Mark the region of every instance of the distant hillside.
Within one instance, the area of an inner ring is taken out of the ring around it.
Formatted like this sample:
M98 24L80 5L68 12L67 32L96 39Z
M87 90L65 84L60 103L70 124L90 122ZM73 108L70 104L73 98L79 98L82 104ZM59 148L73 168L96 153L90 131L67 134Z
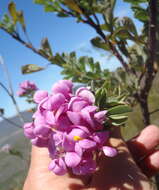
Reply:
M0 146L2 141L3 141L3 139L12 134L18 130L19 130L19 129L7 121L5 120L4 120L0 122ZM28 112L22 112L22 116L23 116L25 122L27 122L31 121L32 113ZM7 118L11 121L19 125L21 125L21 123L19 119L19 117L15 116L11 118Z
M30 146L29 140L26 139L23 134L23 130L15 127L11 124L6 121L2 121L1 123L0 121L0 147L1 147L6 144L9 144L14 148L19 151L23 153L24 160L22 160L18 157L9 155L8 153L0 152L0 190L14 190L18 188L18 190L22 190L22 185L28 168L28 164L27 164L29 160ZM31 121L31 118L32 114L28 112L23 112L22 114L24 118L25 122L27 122ZM8 118L12 121L20 125L20 121L18 117L14 116L16 117Z

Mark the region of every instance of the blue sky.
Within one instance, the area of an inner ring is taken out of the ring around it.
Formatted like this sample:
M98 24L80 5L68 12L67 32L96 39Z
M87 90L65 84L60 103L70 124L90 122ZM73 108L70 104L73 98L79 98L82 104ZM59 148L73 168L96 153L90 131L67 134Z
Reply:
M95 37L96 35L95 31L88 26L83 24L77 24L74 19L68 18L62 19L51 13L45 13L42 6L34 4L32 0L14 0L17 6L17 9L23 10L25 15L28 32L29 36L35 47L40 47L40 40L45 37L48 37L49 40L54 52L65 52L76 51L79 56L83 55L87 55L92 56L97 60L101 61L108 68L113 69L120 65L116 59L107 60L107 55L101 56L101 52L93 50L89 42L91 38ZM0 30L0 53L3 57L8 68L11 76L14 91L16 92L21 81L28 80L34 81L40 89L44 89L49 90L54 82L55 82L63 78L60 74L61 68L54 66L50 66L47 70L32 74L26 75L22 75L20 71L21 66L27 64L37 64L42 66L48 63L46 60L35 54L17 42L5 33ZM15 114L15 110L10 99L2 89L0 89L0 107L5 108L6 116L11 116ZM116 15L121 16L131 16L129 4L123 4L121 0L117 0L117 4ZM7 10L7 5L9 2L9 0L0 0L0 18ZM21 98L16 97L19 106L22 111L31 107ZM7 85L4 74L0 66L0 81Z

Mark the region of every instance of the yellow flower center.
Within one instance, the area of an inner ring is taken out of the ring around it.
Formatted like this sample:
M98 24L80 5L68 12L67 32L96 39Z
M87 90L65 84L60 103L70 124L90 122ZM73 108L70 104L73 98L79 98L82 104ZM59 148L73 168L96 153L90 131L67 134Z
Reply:
M79 136L75 136L73 137L74 141L79 141L84 139Z

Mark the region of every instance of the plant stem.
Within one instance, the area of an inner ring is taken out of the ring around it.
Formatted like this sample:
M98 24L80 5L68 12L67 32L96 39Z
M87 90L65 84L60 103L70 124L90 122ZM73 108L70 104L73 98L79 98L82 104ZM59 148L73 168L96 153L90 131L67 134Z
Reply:
M149 125L150 125L151 121L150 120L150 114L148 104L148 97L146 96L141 98L140 96L140 101L139 102L142 114L143 118L143 120L145 127Z
M8 91L7 87L0 82L1 87L5 90L11 99L14 105L17 112L17 116L18 115L21 122L23 124L25 123L24 120L23 116L21 115L20 110L14 96L14 91L13 91L11 79L9 74L8 69L3 60L1 56L0 57L0 63L2 66L4 73L6 76L7 81L8 83L9 89Z
M8 32L2 25L1 28L1 29L7 33L13 38L23 45L31 50L35 53L39 55L48 60L49 58L50 57L46 56L38 51L38 49L37 49L29 42L24 41L21 37L20 39L20 36L17 34Z
M144 83L139 96L140 101L139 101L143 115L145 125L149 125L150 123L150 114L148 104L148 99L149 93L151 89L153 82L154 79L156 75L156 72L154 68L154 64L156 60L156 42L157 16L157 1L155 0L150 0L149 3L149 18L150 16L149 23L149 33L148 40L149 56L146 65L146 71L145 76Z
M124 68L127 72L131 72L127 64L124 60L122 56L118 51L114 45L107 39L104 33L101 29L99 24L95 24L91 17L89 17L89 16L85 14L85 16L87 20L87 21L84 22L86 23L95 29L96 31L101 37L104 41L106 43L108 43L113 54L120 62Z
M155 110L151 112L150 111L150 115L155 114L153 113L159 112L159 109L157 109Z

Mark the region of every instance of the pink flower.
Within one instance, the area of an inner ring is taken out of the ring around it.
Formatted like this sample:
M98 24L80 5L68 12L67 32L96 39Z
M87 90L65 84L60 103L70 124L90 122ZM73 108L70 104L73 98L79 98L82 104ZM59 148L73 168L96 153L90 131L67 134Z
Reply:
M83 87L79 88L76 92L76 96L77 96L81 97L87 101L91 104L94 104L95 102L95 98L93 94L89 89L85 87Z
M20 96L24 96L30 93L31 92L38 90L37 85L36 87L35 83L32 82L27 80L28 81L25 81L21 83L20 82L19 89L17 92L17 95Z
M66 152L65 157L65 162L68 167L73 168L77 166L80 162L81 161L81 157L75 152Z
M82 108L83 109L85 107L90 105L88 101L84 100L83 98L77 97L72 97L70 100L69 104L68 105L68 109L74 112L80 112Z
M57 94L49 96L46 98L45 97L45 101L44 101L40 104L42 108L46 109L47 110L57 110L60 106L61 105L65 102L65 96L63 94L59 93L57 93Z
M39 147L48 147L48 143L49 139L47 138L35 137L37 138L31 139L31 143L36 146Z
M53 85L52 90L52 94L62 93L66 98L70 98L71 93L72 91L72 87L73 85L71 81L67 80L60 80L60 81Z
M36 84L30 81L27 80L21 83L19 84L21 85L19 85L21 89L28 90L37 90L37 86L35 85Z
M37 102L37 104L40 103L44 98L48 97L48 92L47 91L39 90L37 91L35 92L37 93L35 93L33 98L36 104Z
M25 95L26 91L23 89L19 89L17 92L18 97L19 96L21 96Z
M25 123L23 127L24 129L24 134L27 138L31 139L35 138L34 129L35 125L34 127L34 123Z
M83 157L79 165L78 165L72 169L73 173L76 175L85 175L90 174L94 172L95 172L96 168L96 163L94 159L93 161L93 154L91 153L86 153Z
M57 175L64 175L67 171L67 169L64 161L63 158L58 158L60 159L54 159L49 165L49 170L52 171Z
M103 148L102 148L105 155L109 157L113 157L117 155L117 150L114 148L107 146L103 146Z
M112 157L116 155L117 153L116 149L113 148L106 145L109 138L109 132L105 130L104 125L103 125L106 119L106 110L99 111L98 107L94 105L95 103L95 98L92 92L86 87L80 88L76 91L75 96L72 92L73 85L71 81L62 80L53 85L51 94L49 94L45 91L39 90L34 94L34 100L37 104L37 109L33 116L33 122L24 125L24 132L25 136L31 140L32 144L41 147L47 147L49 152L50 157L52 160L49 166L49 170L53 171L57 175L64 175L70 168L74 174L79 175L84 175L92 173L96 170L96 160L93 160L94 154L99 154L103 153L107 156ZM20 87L24 88L31 83L26 82Z

